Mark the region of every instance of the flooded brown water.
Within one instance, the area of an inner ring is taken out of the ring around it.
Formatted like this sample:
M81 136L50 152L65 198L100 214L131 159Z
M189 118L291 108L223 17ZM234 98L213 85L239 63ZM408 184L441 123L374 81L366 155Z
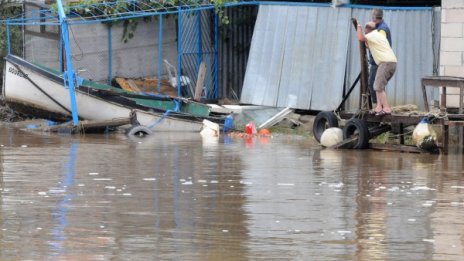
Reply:
M0 260L464 260L464 182L462 154L437 155L348 150L323 150L307 138L282 136L266 139L220 138L217 142L203 140L199 134L156 134L144 139L130 139L120 134L73 136L36 133L3 128L0 132Z

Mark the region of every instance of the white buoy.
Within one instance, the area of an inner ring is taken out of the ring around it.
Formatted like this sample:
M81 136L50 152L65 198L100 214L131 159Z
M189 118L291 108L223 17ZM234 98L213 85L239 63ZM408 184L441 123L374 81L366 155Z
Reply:
M436 133L429 122L427 118L423 118L417 125L414 130L412 136L413 141L418 148L429 151L433 152L437 150L437 135Z
M342 129L334 127L333 127L325 130L322 134L320 140L321 145L325 147L330 147L339 143L343 141L343 134Z

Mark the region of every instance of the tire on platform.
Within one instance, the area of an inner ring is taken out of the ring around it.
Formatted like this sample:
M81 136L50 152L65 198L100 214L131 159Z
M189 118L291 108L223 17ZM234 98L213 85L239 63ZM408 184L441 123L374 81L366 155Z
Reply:
M327 129L333 127L339 127L338 120L337 116L331 111L322 111L317 114L317 115L314 121L313 126L313 133L315 138L319 143L323 132Z
M125 133L128 136L142 137L153 134L153 133L150 129L145 126L141 125L136 125L127 129Z
M368 145L370 138L370 133L367 124L367 122L363 120L355 118L348 121L345 125L343 129L343 135L344 139L347 139L352 137L357 134L358 138L358 139L347 145L348 148L360 149L364 149L368 147Z

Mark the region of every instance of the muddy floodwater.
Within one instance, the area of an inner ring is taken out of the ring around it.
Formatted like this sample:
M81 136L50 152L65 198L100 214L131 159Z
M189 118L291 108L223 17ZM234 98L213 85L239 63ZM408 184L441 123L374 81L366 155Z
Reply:
M325 150L306 137L277 136L270 138L235 138L203 139L198 133L157 133L145 139L130 139L121 134L75 135L44 134L7 128L0 128L0 260L325 260L464 260L464 178L462 154L437 155L359 150Z

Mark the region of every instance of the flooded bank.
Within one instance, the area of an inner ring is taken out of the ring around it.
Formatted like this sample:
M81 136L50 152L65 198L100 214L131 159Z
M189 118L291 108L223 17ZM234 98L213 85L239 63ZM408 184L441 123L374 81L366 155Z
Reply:
M36 133L4 128L0 130L0 260L254 260L258 259L323 260L462 260L464 256L464 195L462 154L438 155L385 152L366 150L323 150L308 138L283 136L270 138L221 138L217 140L203 140L198 133L157 133L145 139L131 139L119 134L74 136Z

